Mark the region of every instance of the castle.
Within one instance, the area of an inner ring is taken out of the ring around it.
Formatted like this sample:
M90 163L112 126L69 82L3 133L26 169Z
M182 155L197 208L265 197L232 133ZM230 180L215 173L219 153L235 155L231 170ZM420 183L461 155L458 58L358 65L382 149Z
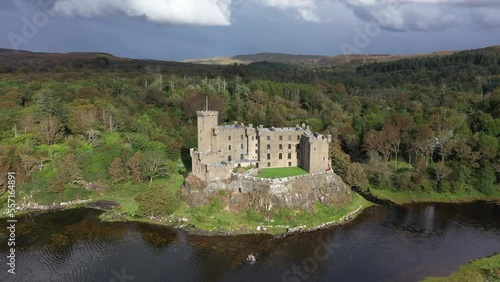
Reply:
M209 111L207 106L207 111L197 111L198 150L190 149L190 153L192 160L192 171L195 176L206 182L230 178L234 168L252 166L260 168L292 167L298 166L311 173L322 172L330 169L331 160L329 158L329 144L331 140L331 135L326 136L313 132L306 125L292 127L278 128L264 128L261 124L255 129L252 124L246 126L242 123L236 122L231 125L218 125L218 111Z

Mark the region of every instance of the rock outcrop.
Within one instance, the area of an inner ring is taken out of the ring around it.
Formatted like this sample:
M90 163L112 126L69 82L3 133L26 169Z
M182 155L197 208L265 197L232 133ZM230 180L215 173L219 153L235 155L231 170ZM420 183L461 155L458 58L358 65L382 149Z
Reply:
M332 172L325 173L311 174L287 178L273 179L260 178L238 174L234 174L230 180L219 181L215 181L200 185L200 181L195 177L191 175L186 179L186 184L181 194L183 199L191 206L196 207L204 205L208 203L215 198L222 199L225 209L231 211L236 211L248 208L261 211L287 207L290 208L312 209L315 203L332 204L337 204L341 205L351 200L351 190L343 181L339 176Z

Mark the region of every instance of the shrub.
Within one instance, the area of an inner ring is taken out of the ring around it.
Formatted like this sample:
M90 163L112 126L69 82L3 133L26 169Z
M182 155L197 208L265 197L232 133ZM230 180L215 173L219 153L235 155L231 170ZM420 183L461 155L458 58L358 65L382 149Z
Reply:
M170 191L163 186L157 184L153 184L153 185L147 188L143 193L136 197L136 201L138 205L138 210L137 214L140 216L154 216L167 215L171 214L179 207L180 203L179 198L177 194Z

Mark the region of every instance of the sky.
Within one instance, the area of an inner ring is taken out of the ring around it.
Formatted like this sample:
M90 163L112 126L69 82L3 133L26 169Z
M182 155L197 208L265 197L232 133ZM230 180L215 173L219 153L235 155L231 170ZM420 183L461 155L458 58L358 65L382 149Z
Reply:
M356 53L361 54L405 54L428 53L441 50L458 50L479 48L500 44L500 0L1 0L0 5L0 48L48 52L107 52L121 57L169 60L177 60L269 52L297 54L335 55Z

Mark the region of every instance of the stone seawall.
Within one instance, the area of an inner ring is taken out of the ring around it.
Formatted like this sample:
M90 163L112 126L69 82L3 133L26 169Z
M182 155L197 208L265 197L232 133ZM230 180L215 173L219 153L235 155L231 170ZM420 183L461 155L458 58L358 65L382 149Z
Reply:
M317 202L325 204L340 204L347 203L351 198L351 190L343 181L339 176L332 172L325 173L311 174L287 178L271 179L259 178L237 174L234 174L230 180L208 182L206 186L199 189L191 189L183 192L183 199L192 206L200 206L206 204L212 199L222 194L227 195L225 204L227 210L240 210L246 208L252 208L258 210L270 210L274 208L281 208L285 207L292 208L312 209ZM187 186L192 186L195 182L191 176L186 181Z

